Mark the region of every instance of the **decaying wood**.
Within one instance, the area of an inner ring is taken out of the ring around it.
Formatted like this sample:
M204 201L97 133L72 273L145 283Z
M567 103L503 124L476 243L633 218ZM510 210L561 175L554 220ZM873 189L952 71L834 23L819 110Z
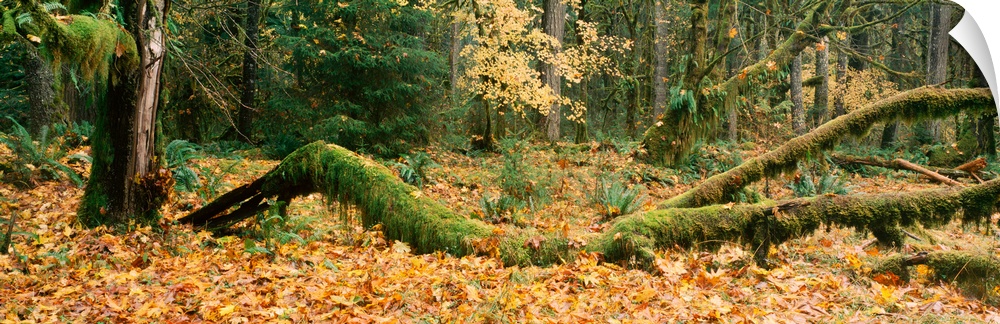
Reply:
M829 155L833 163L841 166L858 165L862 165L873 166L897 170L908 170L893 161L877 157L860 157L834 153ZM961 169L964 165L954 169L940 168L921 165L921 167L952 179L969 178L987 180L991 180L995 177L993 175L981 172L982 168L977 169L971 168L975 173L971 173ZM978 159L967 164L973 164L978 163ZM985 167L985 159L982 159L983 167Z
M982 183L984 181L976 175L978 173L982 170L986 168L987 164L985 158L979 157L979 158L961 165L954 169L967 172L970 176L974 177L978 182Z
M920 173L936 181L947 184L953 186L962 186L962 184L954 180L944 176L936 172L927 169L902 159L896 159L892 162L908 170Z

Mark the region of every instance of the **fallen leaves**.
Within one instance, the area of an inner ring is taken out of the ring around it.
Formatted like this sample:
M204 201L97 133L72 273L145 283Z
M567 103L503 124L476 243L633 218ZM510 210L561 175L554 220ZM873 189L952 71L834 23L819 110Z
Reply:
M726 242L715 252L658 251L650 272L626 269L618 265L601 263L599 255L585 252L586 240L613 227L609 222L591 222L586 215L595 209L555 202L541 210L552 213L525 222L543 233L560 235L583 251L565 264L547 268L502 266L497 259L484 257L454 258L443 252L415 256L407 243L385 240L381 234L358 227L349 209L343 218L330 210L320 196L303 197L290 206L291 222L303 222L305 243L292 241L275 249L274 257L246 254L246 242L263 246L246 236L215 236L186 227L141 228L123 235L105 228L85 229L75 225L75 212L82 190L47 182L30 192L18 192L0 183L0 194L18 199L17 210L25 216L19 226L34 237L15 236L15 255L0 255L0 317L15 322L54 322L66 317L111 322L381 322L426 320L430 322L760 322L764 323L813 322L917 321L926 314L968 321L988 321L998 310L965 298L948 286L938 286L927 267L915 267L918 280L900 283L896 277L861 277L869 252L844 243L855 238L852 231L838 229L776 247L770 253L777 265L768 270L752 265L752 252ZM415 193L442 200L469 215L482 191L491 177L483 176L478 161L440 163L463 167L434 171L430 185ZM592 161L567 156L565 168L551 155L529 156L529 160L547 162L552 169L585 174ZM585 178L568 183L561 199L572 200L587 195L578 188L594 179ZM264 163L250 172L223 180L229 188L271 168ZM524 246L540 250L546 236L528 236ZM169 203L163 210L168 220L184 214ZM494 237L518 232L515 225L494 230ZM480 242L491 252L500 248L496 240ZM451 173L466 183L444 179Z

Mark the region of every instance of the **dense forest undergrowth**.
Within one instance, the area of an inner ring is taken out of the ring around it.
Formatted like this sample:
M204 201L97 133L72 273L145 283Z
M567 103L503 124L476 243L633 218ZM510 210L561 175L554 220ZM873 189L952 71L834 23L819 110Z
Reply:
M193 150L183 164L198 178L191 190L176 190L162 209L164 219L153 227L141 227L123 236L106 227L82 229L75 218L82 191L69 180L43 182L29 191L5 184L0 187L7 209L19 212L10 254L0 256L2 299L8 320L58 321L76 318L141 321L343 321L351 318L373 321L405 318L417 322L485 321L520 322L742 321L811 322L819 321L940 322L997 320L997 309L988 302L997 292L958 288L926 266L915 266L906 280L892 275L872 276L872 269L892 255L905 255L917 251L963 251L981 255L995 254L998 247L994 216L987 226L964 226L956 222L937 229L909 228L915 237L898 250L884 247L854 230L836 227L771 248L768 254L773 266L767 269L754 264L754 253L741 244L723 242L716 252L679 248L657 251L653 267L643 272L603 261L599 255L581 252L565 263L549 267L505 266L496 258L478 256L452 257L443 252L415 255L408 244L385 239L378 227L366 231L352 208L331 207L318 193L294 200L284 217L272 211L216 235L175 222L230 189L251 182L278 164L274 160L258 160L260 150L225 153ZM677 195L716 173L766 152L764 145L719 143L697 146L698 156L679 169L657 168L634 160L635 144L594 143L583 145L555 145L506 140L500 153L461 154L434 145L406 158L382 161L404 179L412 169L423 186L419 192L470 218L497 223L506 231L530 226L583 247L607 227L618 214L654 210L656 203ZM906 192L937 187L912 172L869 167L846 170L822 158L777 178L751 187L775 200L815 194ZM87 162L61 160L86 176ZM86 146L68 153L86 152ZM408 168L423 163L419 170Z

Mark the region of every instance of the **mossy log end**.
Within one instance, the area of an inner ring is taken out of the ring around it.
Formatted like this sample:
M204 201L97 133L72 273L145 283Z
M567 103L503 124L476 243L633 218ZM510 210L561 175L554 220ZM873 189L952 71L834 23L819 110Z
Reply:
M933 252L921 252L911 256L900 255L884 258L874 263L870 275L892 274L896 276L904 283L911 279L909 267L917 265L926 265L933 273L934 279L946 282L955 282L966 294L995 303L1000 302L1000 297L994 289L1000 285L1000 258L990 255L980 255L967 252L955 251L937 251Z
M994 109L992 93L987 88L967 89L946 89L934 87L922 87L899 94L839 117L822 125L811 132L793 139L774 150L745 162L738 166L708 179L694 188L659 205L659 208L690 208L722 203L744 187L765 177L773 177L795 168L798 161L812 156L816 156L835 147L841 140L850 135L857 137L865 136L874 124L900 120L910 122L921 120L942 118L963 111L972 113Z

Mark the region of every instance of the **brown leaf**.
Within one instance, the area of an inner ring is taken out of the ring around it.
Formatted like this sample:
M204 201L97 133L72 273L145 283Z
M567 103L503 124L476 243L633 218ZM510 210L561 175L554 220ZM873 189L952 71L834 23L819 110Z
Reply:
M126 50L124 45L120 42L119 42L116 44L115 51L116 58L120 58L124 54Z

